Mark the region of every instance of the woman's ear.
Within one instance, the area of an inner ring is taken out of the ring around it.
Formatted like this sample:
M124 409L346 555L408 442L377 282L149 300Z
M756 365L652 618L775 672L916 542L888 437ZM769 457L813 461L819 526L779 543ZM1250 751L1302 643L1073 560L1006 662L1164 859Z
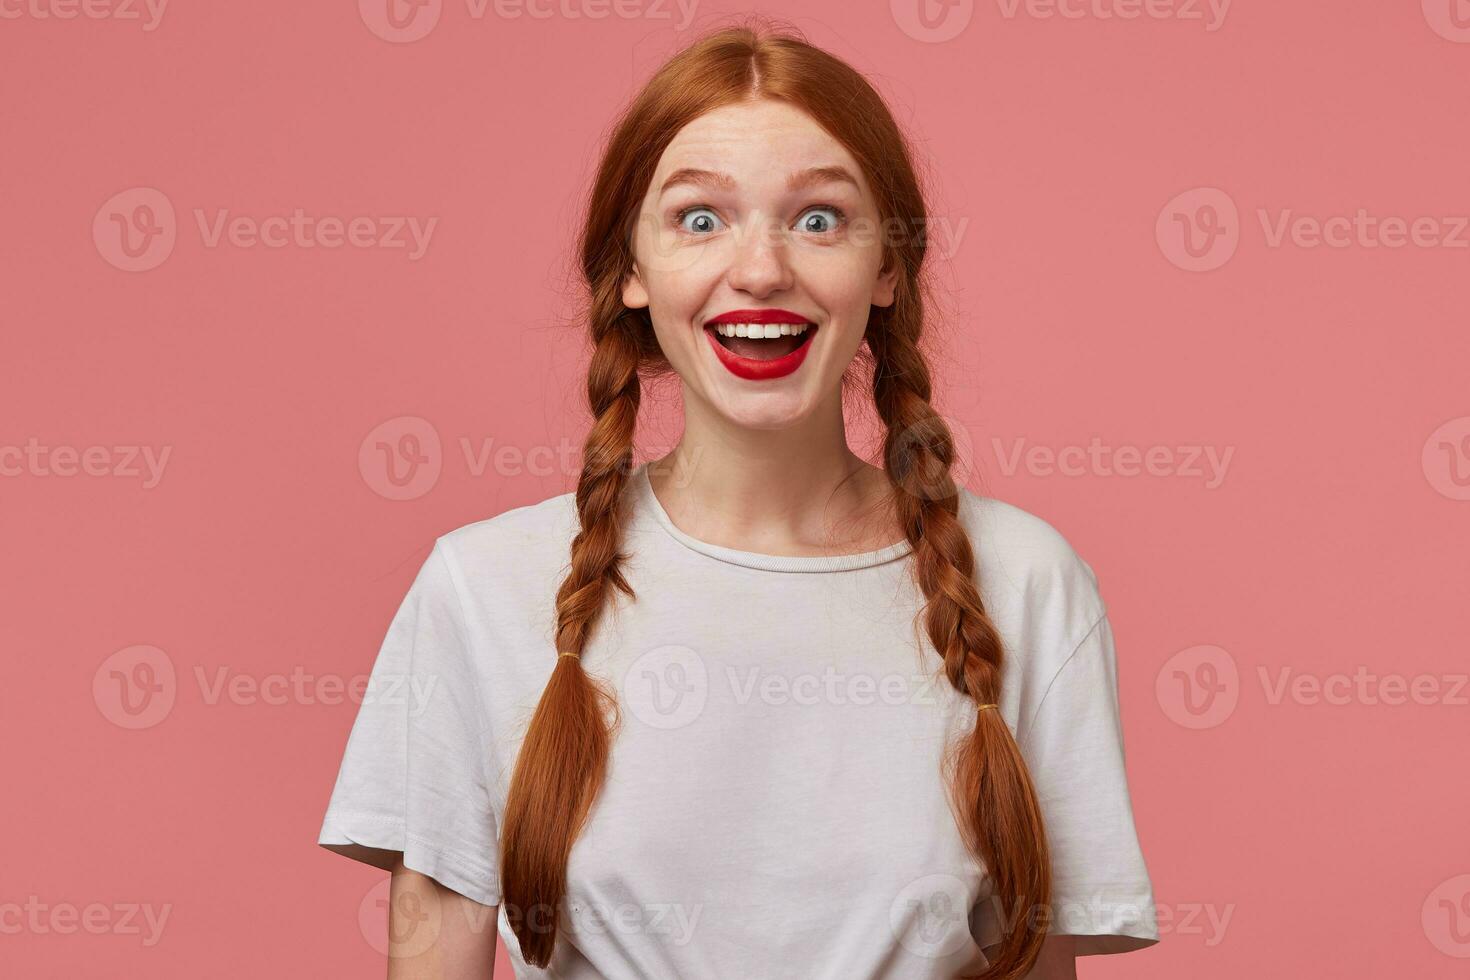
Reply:
M875 283L870 302L872 306L887 307L893 305L895 298L895 291L898 268L897 262L890 256L885 261L884 269L880 271Z
M622 288L623 305L630 309L643 308L649 306L649 297L635 262L629 272L625 277Z

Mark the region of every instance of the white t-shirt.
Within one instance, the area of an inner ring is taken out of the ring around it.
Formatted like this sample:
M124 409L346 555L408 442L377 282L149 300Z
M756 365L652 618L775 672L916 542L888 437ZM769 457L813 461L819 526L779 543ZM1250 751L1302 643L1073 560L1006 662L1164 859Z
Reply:
M561 932L549 971L526 966L502 907L498 927L519 977L571 980L948 979L987 964L981 948L999 940L1002 926L982 867L965 848L946 800L940 761L945 742L973 729L975 705L944 681L938 657L916 620L922 595L910 578L907 542L847 557L776 557L711 545L681 532L652 493L644 463L632 474L622 548L636 603L615 592L582 656L583 667L615 686L622 714L605 784L570 858ZM482 904L501 903L497 843L512 767L527 724L556 661L553 605L577 527L573 494L567 493L456 529L438 539L391 623L345 751L318 843L402 850L405 865ZM962 490L959 514L976 550L981 594L1008 652L998 710L1018 739L1040 797L1053 864L1053 932L1076 934L1079 954L1128 951L1159 941L1152 890L1136 833L1126 779L1113 638L1092 570L1048 523L1014 506Z

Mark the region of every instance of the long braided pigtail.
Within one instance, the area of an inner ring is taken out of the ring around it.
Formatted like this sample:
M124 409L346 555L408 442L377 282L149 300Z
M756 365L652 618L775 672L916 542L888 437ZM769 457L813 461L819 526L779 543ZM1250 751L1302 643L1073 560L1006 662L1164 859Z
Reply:
M894 308L878 313L884 324L869 331L868 342L874 358L874 399L879 416L886 426L885 463L892 485L894 510L914 550L914 577L927 601L919 616L951 685L978 706L998 703L1005 654L1000 636L984 607L976 582L974 550L958 514L959 496L951 475L955 445L949 428L931 405L930 369L917 344L920 296L913 290L902 292ZM1045 918L1038 925L1030 913L1051 901L1050 861L1039 803L1024 759L1010 729L998 710L978 709L971 733L949 746L944 762L951 805L966 843L986 867L1005 922L1020 926L1007 930L983 980L1019 980L1033 968L1045 937Z
M587 673L579 659L595 624L616 590L636 598L620 567L627 556L620 552L622 510L620 503L632 464L633 442L640 399L639 367L641 358L633 316L612 314L597 332L586 390L594 421L584 446L584 461L574 497L581 528L571 544L571 568L557 592L555 666L528 726L512 775L501 834L502 899L525 961L542 968L549 964L559 930L560 906L566 891L568 857L601 788L618 720L617 695Z

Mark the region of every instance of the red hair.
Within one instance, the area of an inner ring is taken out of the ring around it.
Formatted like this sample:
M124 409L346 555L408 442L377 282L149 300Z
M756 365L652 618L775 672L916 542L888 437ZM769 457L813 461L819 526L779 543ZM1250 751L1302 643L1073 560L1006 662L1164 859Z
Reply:
M632 231L662 151L686 124L715 108L756 98L782 100L808 113L853 155L873 191L882 226L919 231L884 237L884 269L898 268L893 305L872 308L865 339L873 370L872 398L885 429L884 465L891 484L891 510L912 546L912 571L926 601L918 617L951 685L977 705L998 702L1005 650L977 590L974 549L958 517L958 491L950 473L955 454L952 433L931 404L931 372L918 346L924 323L926 205L906 140L879 94L854 68L789 32L738 26L703 36L663 65L622 113L601 159L580 239L581 271L587 293L586 319L594 346L585 387L593 420L574 497L581 527L572 542L570 569L556 596L556 662L517 756L501 830L501 884L508 917L526 963L545 968L555 949L569 853L600 791L618 722L617 696L561 651L580 653L615 590L636 598L622 572L620 502L631 471L642 378L671 370L656 341L647 310L624 307L620 289L633 266ZM1027 913L1050 905L1049 860L1039 805L1022 755L999 710L978 710L973 730L947 748L943 773L961 837L989 874L1005 921L1027 925L1007 930L983 980L1021 980L1039 957L1046 926Z

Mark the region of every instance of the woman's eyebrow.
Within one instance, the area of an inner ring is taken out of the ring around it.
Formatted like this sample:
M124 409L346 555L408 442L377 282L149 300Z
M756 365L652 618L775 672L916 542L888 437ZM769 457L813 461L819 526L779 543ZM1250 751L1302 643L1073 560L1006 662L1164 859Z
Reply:
M839 165L815 166L792 174L787 181L788 190L795 191L804 189L818 184L836 182L845 182L851 184L855 190L859 188L858 180L845 168Z
M848 169L839 165L827 165L811 167L791 174L787 181L787 190L798 191L821 183L844 182L851 184L855 189L859 187L858 182ZM724 190L732 190L737 184L730 175L720 172L687 167L675 170L661 185L660 194L665 193L673 187L683 184L709 187Z

